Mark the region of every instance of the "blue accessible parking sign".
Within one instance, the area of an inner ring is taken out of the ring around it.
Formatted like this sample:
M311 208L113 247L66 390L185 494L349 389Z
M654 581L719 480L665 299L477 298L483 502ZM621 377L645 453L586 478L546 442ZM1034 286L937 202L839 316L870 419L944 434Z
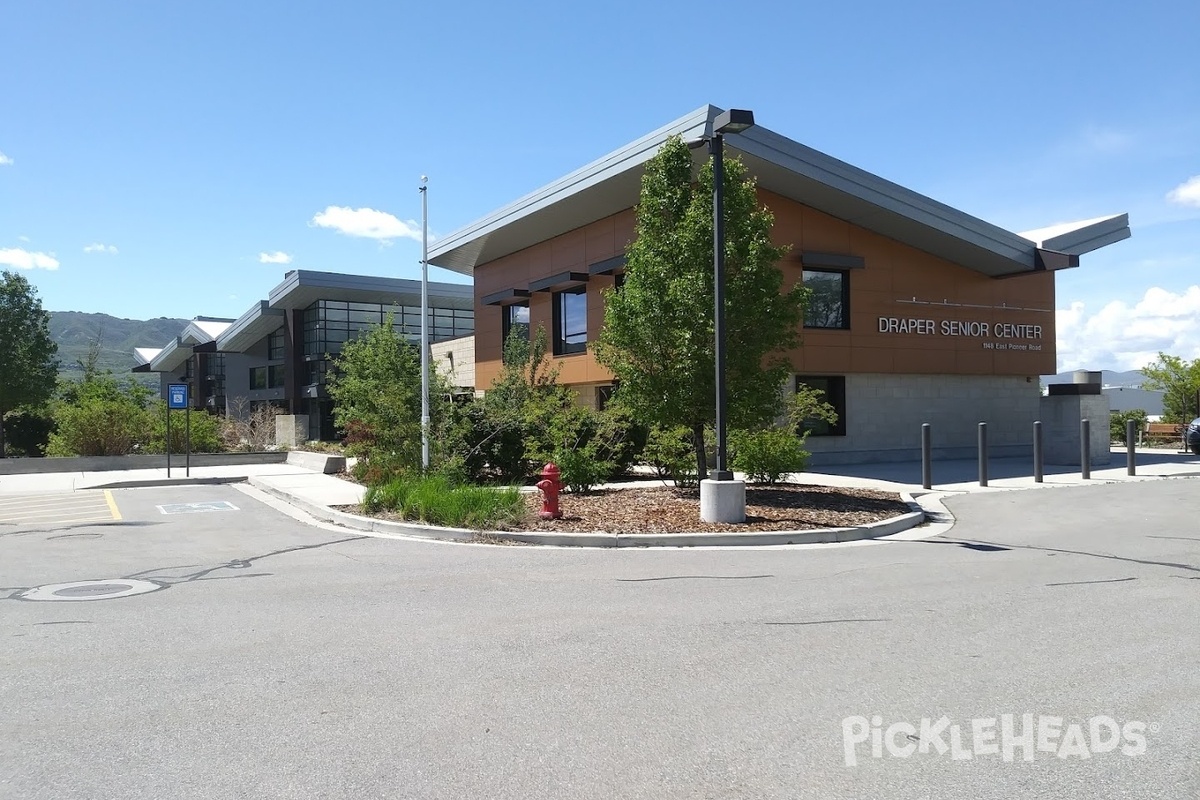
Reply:
M170 384L168 387L168 409L186 409L188 406L188 384Z

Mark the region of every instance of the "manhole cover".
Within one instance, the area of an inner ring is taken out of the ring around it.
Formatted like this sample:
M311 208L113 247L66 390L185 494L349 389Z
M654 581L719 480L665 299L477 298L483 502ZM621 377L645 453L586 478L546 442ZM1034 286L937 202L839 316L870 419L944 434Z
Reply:
M110 579L106 580L83 581L46 585L27 590L17 595L18 599L34 601L83 601L113 599L147 593L165 588L164 584L149 581L129 579Z

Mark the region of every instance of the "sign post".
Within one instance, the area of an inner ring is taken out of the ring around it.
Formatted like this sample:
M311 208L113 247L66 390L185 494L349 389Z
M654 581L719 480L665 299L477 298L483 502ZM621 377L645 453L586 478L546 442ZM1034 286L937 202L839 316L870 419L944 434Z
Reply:
M186 449L187 453L186 460L187 477L190 477L190 411L188 399L188 384L168 384L166 432L167 476L170 477L171 459L170 411L176 409L184 409L186 413L187 437Z

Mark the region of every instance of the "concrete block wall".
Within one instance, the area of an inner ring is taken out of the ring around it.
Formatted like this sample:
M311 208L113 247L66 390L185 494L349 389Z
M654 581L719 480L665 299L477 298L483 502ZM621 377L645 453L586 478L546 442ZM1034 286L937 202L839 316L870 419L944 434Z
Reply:
M1110 464L1111 460L1110 415L1109 400L1107 396L1101 395L1065 395L1040 397L1040 417L1043 424L1043 449L1045 463L1055 465L1072 465L1077 466L1081 464L1080 436L1080 419L1089 418L1090 462L1093 466Z
M475 355L474 336L466 336L430 344L431 362L439 374L449 379L453 386L464 388L475 388Z
M1039 415L1040 384L1020 376L846 374L846 436L809 437L806 446L813 455L812 466L919 460L921 423L931 423L934 458L975 458L979 423L988 422L989 454L993 457L1020 456L1032 454L1033 424Z

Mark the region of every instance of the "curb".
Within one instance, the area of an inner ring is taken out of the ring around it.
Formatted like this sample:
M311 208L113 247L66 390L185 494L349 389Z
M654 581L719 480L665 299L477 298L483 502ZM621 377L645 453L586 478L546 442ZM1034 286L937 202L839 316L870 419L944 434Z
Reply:
M617 548L638 547L704 547L759 546L847 542L889 536L925 523L926 513L909 493L900 493L901 498L910 508L909 512L889 519L861 526L799 531L772 531L746 534L728 533L628 534L598 533L552 533L497 531L480 531L387 521L346 513L305 499L251 477L248 481L251 486L299 508L320 521L362 531L429 539L472 542L488 540L561 547Z
M148 480L122 481L100 484L81 486L76 486L74 490L112 489L198 485L220 485L247 482L247 476L220 476L216 477L180 478L168 478Z

